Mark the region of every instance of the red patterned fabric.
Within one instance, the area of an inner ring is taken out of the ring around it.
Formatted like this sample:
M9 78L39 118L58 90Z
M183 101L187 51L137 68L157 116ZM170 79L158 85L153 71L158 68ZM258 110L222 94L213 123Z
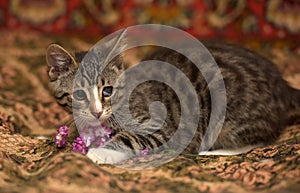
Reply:
M124 27L138 24L153 23L164 24L169 25L183 29L195 36L202 38L241 38L280 39L284 38L291 39L300 39L300 0L294 0L224 0L220 1L216 0L125 0L104 0L100 1L92 0L74 0L70 1L64 0L0 0L0 28L5 29L29 29L52 33L65 34L78 34L90 36L94 36L105 35L111 32Z

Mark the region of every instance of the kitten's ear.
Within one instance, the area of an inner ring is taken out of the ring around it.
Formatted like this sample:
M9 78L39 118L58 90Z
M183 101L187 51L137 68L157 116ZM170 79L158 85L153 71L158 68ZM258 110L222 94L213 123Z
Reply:
M66 76L78 69L78 65L74 59L65 49L60 46L56 44L52 44L48 46L46 56L46 60L49 67L49 71L48 72L49 76L52 81L58 79L59 76Z
M123 53L127 45L127 37L126 39L127 33L127 28L124 28L117 37L107 42L107 47L112 48L108 54L106 58L106 60L111 60L113 55L117 54L115 53L120 53L116 59L114 61L113 59L113 64L112 68L118 73L118 72L123 70L124 69L123 60ZM105 62L106 64L106 61Z

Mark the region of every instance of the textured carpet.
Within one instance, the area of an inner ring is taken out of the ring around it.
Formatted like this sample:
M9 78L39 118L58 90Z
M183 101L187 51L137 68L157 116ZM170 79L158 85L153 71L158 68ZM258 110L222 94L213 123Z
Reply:
M300 186L300 125L297 125L297 115L293 125L287 127L281 137L274 144L264 147L254 149L248 153L237 156L204 156L190 155L180 156L172 161L153 170L139 171L130 171L107 165L96 165L86 157L78 153L72 152L69 144L67 148L57 149L54 143L54 136L58 126L67 123L72 117L59 107L51 96L47 88L48 78L46 72L45 55L45 48L52 42L57 42L72 50L86 50L97 40L89 39L84 40L74 37L57 37L30 32L1 31L0 52L0 192L90 192L189 192L274 192L299 192ZM283 73L285 78L295 87L300 87L300 46L294 42L284 41L261 42L251 41L244 41L240 43L252 48L274 61ZM134 159L125 164L137 164L148 159L159 159L158 157L152 156ZM39 140L33 136L48 135L49 139Z

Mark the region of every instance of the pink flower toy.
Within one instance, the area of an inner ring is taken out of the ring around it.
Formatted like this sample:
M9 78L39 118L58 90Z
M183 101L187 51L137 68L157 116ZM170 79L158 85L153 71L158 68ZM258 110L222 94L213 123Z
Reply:
M69 136L68 131L68 127L64 125L65 126L61 126L57 131L55 138L56 140L55 145L56 143L58 147L65 147L65 146L67 143L67 137Z
M72 144L73 150L77 152L79 152L85 155L87 154L88 150L88 148L85 143L82 139L81 137L77 137Z

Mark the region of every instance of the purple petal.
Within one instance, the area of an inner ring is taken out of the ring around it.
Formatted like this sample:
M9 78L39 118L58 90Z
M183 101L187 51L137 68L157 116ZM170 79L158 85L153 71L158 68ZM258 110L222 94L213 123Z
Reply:
M145 149L141 151L140 155L143 156L147 156L149 152L149 148L147 146Z
M66 126L65 125L61 126L58 130L58 132L59 132L63 133L68 134L68 130L70 129Z
M67 142L67 137L69 136L68 131L68 127L66 126L61 126L57 131L55 138L56 139L55 144L57 144L58 147L62 147L66 146Z
M73 150L77 152L79 152L85 155L86 153L87 155L88 148L84 142L80 137L77 137L72 144Z
M107 135L108 133L108 135L112 133L112 129L106 126L103 126L103 128L106 133Z

